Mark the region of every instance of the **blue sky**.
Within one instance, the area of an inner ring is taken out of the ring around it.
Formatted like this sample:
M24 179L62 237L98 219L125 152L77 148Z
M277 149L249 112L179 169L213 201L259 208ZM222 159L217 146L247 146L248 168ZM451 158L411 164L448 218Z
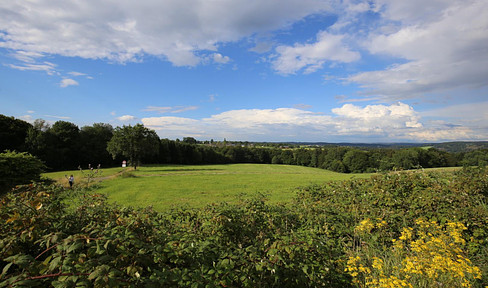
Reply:
M140 123L156 131L161 138L173 139L187 137L205 140L358 142L437 142L463 140L488 140L488 1L417 0L333 1L307 0L190 0L88 1L38 0L34 1L0 1L0 113L29 121L42 118L50 123L60 120L70 121L80 127L100 122L118 126Z

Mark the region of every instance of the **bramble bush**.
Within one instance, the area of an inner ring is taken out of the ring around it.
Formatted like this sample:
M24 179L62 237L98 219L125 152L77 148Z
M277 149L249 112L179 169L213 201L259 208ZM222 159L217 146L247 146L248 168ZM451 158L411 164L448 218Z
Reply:
M42 161L35 157L25 152L17 152L7 150L0 154L0 195L7 192L16 185L27 184L33 181L40 181L40 175L46 168Z
M136 209L109 204L105 197L85 188L70 189L33 184L20 187L0 198L0 268L0 287L256 287L362 287L369 283L374 287L383 284L414 286L424 283L447 287L459 285L482 287L488 284L488 218L487 197L488 169L474 168L450 174L412 172L377 175L370 179L328 183L300 189L294 202L289 205L268 204L262 196L236 204L213 204L201 209L177 209L162 213L150 209ZM440 272L428 262L427 253L457 268ZM438 273L440 277L426 278L410 268L414 262L423 274Z

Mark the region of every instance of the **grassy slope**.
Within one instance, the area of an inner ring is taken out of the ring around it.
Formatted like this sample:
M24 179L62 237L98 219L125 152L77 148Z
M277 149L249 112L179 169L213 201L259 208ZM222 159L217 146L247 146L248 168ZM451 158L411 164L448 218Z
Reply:
M223 202L234 202L240 197L251 197L259 193L265 193L271 202L287 202L295 196L294 189L302 186L336 180L345 180L353 177L360 178L368 178L372 174L343 174L315 168L297 166L279 165L245 164L235 164L231 165L221 165L181 166L171 165L143 167L131 172L137 177L105 179L101 182L99 192L108 195L110 200L120 204L144 207L152 205L155 209L161 211L177 206L187 205L191 207L201 207L212 203ZM47 173L46 176L66 182L64 175L72 172ZM103 170L102 177L116 174L121 168ZM77 174L79 179L81 174Z

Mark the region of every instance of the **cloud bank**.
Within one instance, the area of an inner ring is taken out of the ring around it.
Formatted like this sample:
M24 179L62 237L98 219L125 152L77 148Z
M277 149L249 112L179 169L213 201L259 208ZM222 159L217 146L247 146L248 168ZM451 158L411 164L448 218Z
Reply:
M384 99L391 100L417 98L429 93L442 93L456 88L475 89L488 86L485 75L488 75L488 16L488 1L389 1L377 0L375 4L375 8L381 16L381 21L376 29L371 30L362 42L363 47L375 55L384 55L399 58L397 64L391 65L385 69L357 73L347 78L348 82L359 84L365 95L376 95Z
M319 0L275 0L250 2L245 0L226 1L222 0L212 1L200 0L178 1L159 1L143 0L135 2L131 1L106 1L102 3L94 0L82 1L1 1L0 6L0 47L29 53L31 57L53 54L93 59L105 59L118 62L137 61L146 54L163 57L176 66L194 66L200 63L204 58L206 50L218 64L230 60L219 54L214 54L220 43L238 41L244 37L279 29L308 15L321 12L328 8L327 3Z
M304 0L232 1L217 0L161 1L144 0L138 1L85 1L42 0L38 1L0 1L0 48L9 49L22 64L8 64L12 69L42 71L52 75L59 73L54 63L37 60L50 55L99 59L122 63L142 60L148 54L171 62L175 66L195 66L201 63L227 64L232 58L217 52L221 46L247 38L257 45L249 50L268 54L271 68L279 74L313 73L322 70L326 63L357 63L367 54L398 60L386 67L369 69L363 72L352 72L343 78L344 82L356 84L362 89L361 94L388 102L421 97L430 93L440 93L456 88L471 89L486 88L488 71L488 2L473 0L434 0L430 1L374 0L369 2ZM315 39L291 44L280 44L276 34L311 15L334 15L338 19L330 26L319 27ZM266 40L260 41L258 35L268 35Z
M226 111L207 118L195 119L180 117L150 117L141 119L142 123L146 126L157 131L161 138L180 138L190 136L202 139L218 139L262 141L292 141L296 139L303 141L323 141L330 142L351 141L367 138L366 142L430 141L462 140L477 139L473 131L465 126L448 125L447 123L440 123L424 125L420 115L409 105L400 102L392 105L368 105L364 107L348 104L332 110L330 115L293 108L261 109L246 109Z

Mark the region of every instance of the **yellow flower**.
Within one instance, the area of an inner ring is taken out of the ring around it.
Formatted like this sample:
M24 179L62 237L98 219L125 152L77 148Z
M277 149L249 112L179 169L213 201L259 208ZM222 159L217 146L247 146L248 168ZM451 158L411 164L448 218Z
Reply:
M368 250L363 255L361 250L353 257L349 257L346 270L350 272L354 283L362 283L362 287L412 287L421 285L429 285L440 282L446 287L471 287L471 283L476 279L481 279L481 272L479 268L473 265L469 259L464 256L465 241L461 234L466 228L463 223L451 222L441 225L434 221L418 219L415 227L404 227L398 239L392 239L394 249L388 254L382 254L380 258L371 254L372 250ZM367 231L374 228L370 220L366 218L356 227L357 231ZM382 227L379 222L375 227Z
M358 233L367 233L371 232L371 231L374 227L374 225L369 218L366 219L361 221L359 225L355 227L355 231Z

